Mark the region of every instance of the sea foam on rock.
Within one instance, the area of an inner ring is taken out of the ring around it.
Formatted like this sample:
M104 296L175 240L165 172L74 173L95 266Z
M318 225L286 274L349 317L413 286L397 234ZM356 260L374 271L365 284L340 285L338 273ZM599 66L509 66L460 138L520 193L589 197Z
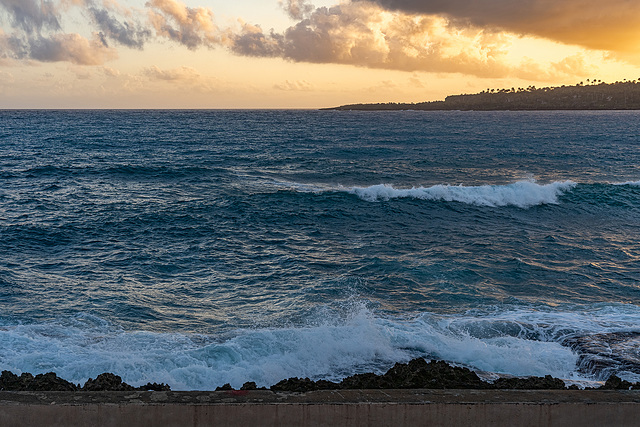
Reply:
M563 380L548 375L544 377L508 378L499 378L492 382L483 381L476 373L465 367L450 366L446 361L427 361L422 358L416 358L407 363L397 363L384 374L366 373L349 376L338 383L325 380L314 381L308 378L294 378L285 379L270 387L273 392L306 392L320 390L359 389L486 389L501 390L512 389L535 390L558 390L567 389ZM100 374L94 379L90 379L81 387L58 377L55 373L40 374L35 376L29 373L24 373L19 376L8 371L3 371L0 375L0 391L170 391L170 387L165 384L150 383L136 388L122 381L121 377L111 373ZM612 375L600 389L607 390L640 390L640 382L632 383ZM265 390L256 386L255 382L246 382L240 390ZM229 383L215 389L217 391L234 391ZM578 388L574 385L568 389Z

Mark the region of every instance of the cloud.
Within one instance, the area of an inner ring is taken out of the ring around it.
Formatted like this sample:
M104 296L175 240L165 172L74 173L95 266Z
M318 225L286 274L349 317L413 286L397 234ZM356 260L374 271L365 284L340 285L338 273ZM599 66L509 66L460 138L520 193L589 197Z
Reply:
M565 58L562 60L551 64L551 69L553 72L568 75L584 77L594 73L596 70L594 66L589 66L586 62L584 56L580 54L576 54Z
M49 37L40 36L34 37L19 37L15 35L0 34L0 57L20 60L29 59L44 62L68 62L79 65L100 65L109 60L117 57L116 51L105 46L96 33L91 41L78 34L55 34Z
M82 67L74 66L69 66L69 71L75 75L77 80L88 80L92 79L94 75L91 68Z
M291 18L297 20L302 20L311 13L315 9L314 6L309 3L305 0L285 0L287 1L280 0L280 4L282 8L286 11Z
M6 85L11 84L15 82L15 78L13 74L4 71L0 71L0 85Z
M7 12L11 27L15 29L19 29L28 34L35 34L39 33L44 29L59 30L60 26L54 3L50 1L28 0L0 0L0 8L2 8Z
M194 69L186 66L168 70L163 70L154 65L150 67L143 69L143 74L152 80L172 81L193 80L200 78L200 74Z
M393 70L447 73L459 73L489 78L516 77L526 75L533 79L544 81L561 75L571 68L551 64L545 69L538 65L532 73L530 61L515 66L506 59L514 36L440 16L387 11L377 4L363 1L346 3L331 7L312 8L306 1L289 0L280 3L291 16L300 18L297 23L281 32L265 31L259 26L241 22L238 28L221 29L216 25L213 12L205 8L190 8L176 0L151 0L146 4L151 10L150 18L157 34L182 44L191 49L202 47L214 48L222 46L239 55L257 57L274 57L297 62L341 64Z
M149 15L149 19L157 35L163 36L184 45L190 49L196 49L197 47L204 46L212 47L222 42L222 34L214 22L214 14L210 9L201 7L195 8L188 7L176 0L150 0L145 5L150 8Z
M280 5L295 22L283 31L265 30L260 26L238 20L234 27L219 28L212 10L205 7L191 7L178 0L146 0L145 11L123 6L116 0L0 0L0 17L10 24L0 34L0 61L27 59L46 62L64 61L80 65L100 65L118 55L112 44L140 50L151 40L168 39L193 50L200 48L224 48L240 56L279 58L295 62L338 64L413 72L457 73L490 78L523 77L540 80L587 73L584 58L574 57L542 66L529 61L514 65L508 55L517 34L532 34L565 41L569 40L587 47L612 45L613 36L604 36L600 33L636 35L627 42L629 46L640 44L640 6L627 0L611 0L613 7L596 9L592 0L527 0L520 2L509 0L344 0L336 6L315 8L308 0L280 0ZM63 32L61 14L75 7L88 19L93 34L87 38L79 34ZM179 69L160 72L151 68L145 75L160 80L179 75ZM611 29L613 17L619 18L619 33ZM624 5L633 13L623 14Z
M283 32L265 31L258 25L243 23L236 29L221 29L216 25L212 11L205 8L191 8L176 0L151 0L146 4L150 9L150 20L157 34L182 44L189 48L224 46L238 55L260 57L277 57L297 62L346 64L366 67L413 71L460 72L489 77L503 76L509 73L500 56L508 43L495 34L488 33L481 29L460 28L454 27L444 18L431 16L419 16L385 12L378 6L367 3L347 3L329 8L323 7L312 10L306 2L289 1L283 5L294 16L307 16Z
M526 58L518 65L517 70L514 74L518 78L543 82L552 82L560 80L564 80L568 77L576 77L580 78L592 75L597 72L596 67L589 65L582 54L577 54L565 58L559 61L550 63L546 68L542 66L531 59Z
M19 60L29 59L44 62L68 62L79 65L99 65L118 56L116 51L108 47L103 33L94 33L91 40L75 33L61 33L61 28L58 8L81 4L76 0L68 0L56 4L51 1L21 0L0 0L0 12L4 11L13 32L7 33L0 31L0 58Z
M409 81L408 81L411 86L417 88L424 88L426 87L422 80L414 73L409 79Z
M119 70L109 67L103 66L102 68L102 72L108 77L117 77L121 74Z
M446 16L451 19L465 22L475 26L507 31L518 34L539 36L564 43L578 45L589 48L625 52L636 50L640 45L640 2L633 0L609 0L605 3L593 0L526 0L522 1L502 0L372 0L386 9L408 13Z
M269 34L264 34L262 29L258 26L249 24L244 24L239 32L236 33L228 32L228 39L227 44L231 51L237 54L245 56L264 57L282 57L284 54L283 46L284 40L283 36L272 32Z
M134 19L135 11L119 4L117 0L79 0L59 0L58 9L63 10L73 7L79 7L96 27L104 44L107 45L107 39L113 40L121 45L132 48L142 49L146 41L151 38L152 32L147 23L143 24L136 19ZM116 15L124 15L127 19Z
M291 81L287 80L283 83L274 85L274 89L285 91L309 91L313 89L313 85L305 80Z
M496 35L477 28L458 28L451 25L447 19L431 16L420 16L385 12L375 5L364 3L350 3L329 8L323 7L315 9L309 16L283 32L265 34L259 27L245 25L239 33L230 35L230 50L241 55L278 57L298 62L346 64L367 67L410 71L463 72L480 76L493 77L504 76L510 71L502 62L501 56L509 42Z
M184 66L168 69L163 69L154 65L149 67L144 68L141 73L141 78L145 78L152 82L156 82L160 84L172 85L183 93L190 92L200 95L204 93L211 93L220 91L220 82L216 78L201 75L196 69L190 67Z
M149 39L152 34L151 30L136 23L127 21L121 22L110 13L107 9L90 6L87 10L93 20L97 25L103 35L118 42L120 44L132 48L142 49L145 42Z
M44 62L55 62L64 61L79 65L100 65L110 59L114 59L117 55L114 49L106 47L96 35L93 40L89 40L77 34L57 34L47 38L43 37L28 41L24 46L27 50L27 56L32 59Z

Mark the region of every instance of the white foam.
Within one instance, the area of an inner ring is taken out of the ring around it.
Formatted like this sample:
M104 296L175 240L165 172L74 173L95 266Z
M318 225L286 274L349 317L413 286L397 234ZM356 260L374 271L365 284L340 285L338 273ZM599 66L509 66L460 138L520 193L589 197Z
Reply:
M627 182L614 183L611 185L622 186L640 186L640 181L625 181Z
M288 181L268 180L269 184L274 186L277 190L285 190L296 191L302 193L316 193L316 194L329 191L331 191L335 188L326 184L320 184L300 183Z
M211 389L228 382L237 388L247 381L255 381L260 385L268 386L291 376L306 376L337 379L340 374L349 375L356 366L371 365L374 360L398 360L403 358L403 352L392 345L390 336L378 327L370 312L361 310L340 321L313 326L238 330L233 337L222 341L210 336L141 332L128 332L106 322L80 322L27 325L6 325L0 329L0 344L5 350L0 355L0 370L9 370L16 373L29 372L34 374L52 371L71 382L80 383L103 372L114 372L133 385L142 385L149 381L169 383L173 389Z
M542 376L547 374L577 381L593 380L595 378L577 372L578 355L559 343L568 334L634 330L640 319L640 308L624 305L596 307L590 310L564 311L510 310L449 316L426 313L413 318L401 319L376 315L360 304L345 317L328 311L319 315L314 325L238 330L228 337L128 331L99 319L29 325L5 324L0 329L0 369L37 374L51 371L78 384L103 372L114 372L134 386L150 382L167 382L175 390L209 390L226 383L239 388L245 381L254 381L261 386L270 386L282 379L295 376L338 381L346 376L365 371L384 372L396 362L418 357L441 359L478 370L520 376Z
M458 202L482 206L498 207L503 206L516 206L522 208L527 208L538 205L547 204L557 204L559 196L574 188L577 184L572 181L555 182L542 185L532 181L518 181L518 182L506 185L459 186L445 185L437 185L429 187L415 187L408 189L399 189L387 184L382 184L365 187L351 187L346 190L366 201L376 201L403 198L411 198L435 201Z

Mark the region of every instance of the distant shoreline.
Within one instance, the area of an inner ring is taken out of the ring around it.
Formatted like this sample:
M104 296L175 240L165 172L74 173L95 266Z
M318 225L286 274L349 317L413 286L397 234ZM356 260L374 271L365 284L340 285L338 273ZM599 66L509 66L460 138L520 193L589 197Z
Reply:
M640 79L636 81L626 81L609 84L596 81L586 85L582 83L572 86L566 86L538 88L531 86L527 88L491 89L474 94L451 95L446 97L444 101L434 101L415 103L387 103L349 104L336 107L322 108L322 110L392 111L405 110L428 111L535 111L568 110L640 110Z

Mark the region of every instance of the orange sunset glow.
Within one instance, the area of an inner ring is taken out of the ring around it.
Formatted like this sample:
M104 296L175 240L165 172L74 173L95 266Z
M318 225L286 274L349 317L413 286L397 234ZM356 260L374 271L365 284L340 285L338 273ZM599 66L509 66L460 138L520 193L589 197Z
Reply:
M477 92L487 88L569 85L588 79L599 79L609 82L640 77L640 3L626 0L612 0L605 5L591 0L535 0L524 2L497 0L381 0L373 1L240 0L232 4L218 0L0 0L0 108L317 108L349 103L372 102L418 102L442 99L449 94Z

